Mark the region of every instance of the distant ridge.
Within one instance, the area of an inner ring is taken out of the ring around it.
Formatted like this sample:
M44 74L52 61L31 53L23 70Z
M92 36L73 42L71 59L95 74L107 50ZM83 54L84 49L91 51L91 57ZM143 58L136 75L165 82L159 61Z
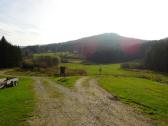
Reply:
M87 37L81 38L76 40L72 40L65 42L54 43L41 45L34 45L21 47L25 49L25 50L29 50L29 48L33 48L35 49L37 46L37 50L34 50L35 51L31 53L49 52L57 51L61 51L62 50L58 48L61 46L68 46L77 45L75 46L85 45L87 43L92 43L93 41L97 43L101 43L103 44L104 42L104 45L108 43L108 44L113 46L113 44L117 44L118 42L118 45L121 41L119 40L122 40L122 43L127 42L132 43L130 44L134 44L134 42L142 43L147 41L148 40L144 40L133 38L125 37L118 35L120 34L112 33L105 33L103 34L95 35ZM64 49L63 50L64 52Z
M28 46L24 48L23 47L23 52L34 53L38 53L57 52L63 52L67 51L76 53L80 54L89 59L96 55L100 53L100 51L106 52L107 54L111 54L116 52L116 53L120 54L120 57L127 57L134 58L138 57L141 50L141 46L146 42L148 41L144 40L133 38L124 37L114 33L105 33L103 34L102 34L86 37L80 39L64 42L45 45ZM113 57L119 57L119 55L118 56L110 55ZM119 58L117 58L116 60L117 62ZM108 53L107 52L108 49Z

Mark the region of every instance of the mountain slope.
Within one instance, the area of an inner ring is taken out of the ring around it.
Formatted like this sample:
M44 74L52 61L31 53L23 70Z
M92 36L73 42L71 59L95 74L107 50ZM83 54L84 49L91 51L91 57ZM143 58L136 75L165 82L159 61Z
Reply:
M87 59L94 62L98 62L100 61L96 59L98 59L102 60L103 57L105 63L106 62L115 62L132 59L137 58L141 55L141 49L142 45L147 41L138 39L123 37L117 34L111 33L107 33L103 34L87 37L80 39L66 42L60 43L51 44L38 46L30 46L23 48L24 53L25 52L32 53L36 53L55 52L59 52L68 51L77 53L83 55ZM101 59L100 57L101 55Z

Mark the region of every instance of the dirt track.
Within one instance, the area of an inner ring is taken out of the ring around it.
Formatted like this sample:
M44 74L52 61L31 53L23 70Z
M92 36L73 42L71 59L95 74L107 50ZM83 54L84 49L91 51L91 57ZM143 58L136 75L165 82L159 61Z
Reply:
M84 77L79 79L76 84L74 89L69 89L57 84L51 80L38 78L34 79L36 80L35 88L38 99L37 107L34 116L27 122L32 126L147 126L151 125L150 120L145 119L141 114L133 111L133 109L125 105L118 101L114 100L112 96L101 88L96 84L96 80L87 78L88 77Z

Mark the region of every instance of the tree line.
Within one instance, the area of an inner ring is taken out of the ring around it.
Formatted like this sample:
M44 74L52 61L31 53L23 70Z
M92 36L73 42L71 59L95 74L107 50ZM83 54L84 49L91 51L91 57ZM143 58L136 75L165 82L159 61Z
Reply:
M168 38L167 38L165 39L164 39L156 41L152 41L152 44L149 49L147 53L146 54L144 62L145 66L145 67L153 70L164 72L168 72Z
M24 57L28 57L30 55L34 53L49 52L63 52L68 51L70 52L79 54L87 60L87 61L95 63L113 63L124 62L136 59L144 59L144 68L150 69L163 72L168 72L168 38L166 39L159 40L155 41L147 41L135 44L133 44L133 46L122 48L121 43L122 45L121 40L124 39L120 36L113 35L109 34L111 35L103 35L90 37L74 41L67 42L63 43L47 45L39 46L30 46L22 49L22 53L24 54ZM22 58L21 51L19 47L18 46L14 46L7 42L4 36L0 41L0 58L1 56L0 63L0 68L13 67L20 65ZM136 39L131 39L132 42L136 41ZM125 44L129 44L129 40L128 43L124 41ZM134 48L138 47L136 50ZM126 40L125 37L124 40Z
M19 66L21 62L22 58L22 56L21 51L19 46L14 46L9 43L5 38L4 36L3 36L0 41L0 68L6 68Z

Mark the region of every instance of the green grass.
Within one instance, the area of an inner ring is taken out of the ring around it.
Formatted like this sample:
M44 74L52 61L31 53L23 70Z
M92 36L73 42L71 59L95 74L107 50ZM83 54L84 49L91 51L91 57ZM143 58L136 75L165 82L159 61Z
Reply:
M68 63L60 64L72 69L78 69L85 70L89 76L95 76L99 75L99 70L100 66L102 68L102 72L100 77L100 85L105 89L110 92L114 95L118 96L123 102L130 103L130 104L139 108L149 115L154 119L158 120L160 125L164 125L164 126L168 125L168 121L166 120L168 117L168 76L165 74L158 73L153 71L143 70L129 70L121 69L119 64L97 65L91 65L81 64L77 62L75 63ZM14 90L12 90L13 88L0 91L0 116L4 116L3 118L0 118L0 122L4 120L7 120L7 115L5 119L4 113L14 113L9 106L8 106L1 110L1 106L3 105L14 104L19 104L18 106L22 107L19 102L13 102L14 101L18 99L20 99L20 92L14 93L14 95L11 95ZM77 76L71 76L69 77L64 78L56 77L52 77L52 81L53 80L62 85L69 88L72 88L77 80L81 77ZM18 108L13 110L17 110L19 114L17 115L15 116L18 124L18 120L23 119L28 115L24 116L23 117L24 113L30 113L30 112L32 108L30 106L30 111L24 110L26 108L21 108L20 112L19 113ZM32 94L28 95L30 96L25 95L21 95L22 102L26 101L27 98L33 99ZM23 92L25 92L30 93L31 89L27 91L26 84L23 84L26 86L17 87L15 88L24 89ZM9 96L2 94L7 90L7 92L11 92ZM22 83L26 83L24 79ZM12 122L10 126L14 126ZM9 107L11 109L5 109ZM23 100L22 98L27 97ZM16 117L19 115L19 118ZM6 101L2 101L5 100L6 98ZM4 123L2 126L5 125ZM11 97L11 102L10 100ZM12 100L13 97L13 101Z
M168 116L168 75L152 71L146 70L128 70L120 68L120 64L95 65L90 65L75 63L68 63L64 64L61 64L73 69L82 69L86 71L89 76L96 76L100 77L99 81L102 87L113 94L114 95L119 96L122 101L130 104L137 107L148 115L152 118L157 120L159 125L164 126L168 125L168 120L167 122ZM102 70L101 76L99 74L99 69L101 66Z
M132 103L140 108L146 113L148 114L154 119L158 120L160 125L168 125L168 121L165 119L168 119L168 86L157 82L145 79L130 77L124 77L102 76L99 80L100 85L105 89L114 95L118 96L121 100L128 103Z
M78 76L72 76L68 77L57 77L51 78L57 82L57 83L69 88L72 88L76 82L80 77Z
M57 56L57 53L35 53L37 54L33 54L33 57L46 56Z
M34 100L34 95L32 86L33 82L32 79L25 78L21 78L18 85L15 87L7 88L0 90L0 126L16 126L20 125L20 123L24 122L27 117L31 116L33 110L35 99Z
M121 76L126 77L132 77L143 78L156 81L166 83L168 83L168 76L157 72L145 70L128 70L122 69L120 68L120 64L115 64L99 65L88 65L76 63L64 63L66 64L61 64L63 65L69 67L67 68L76 69L82 69L86 71L88 75L97 75L99 74L99 70L100 66L102 69L102 73L100 74L105 75Z
M44 56L64 56L71 57L76 56L72 53L68 52L58 52L54 53L37 53L33 54L33 57Z

